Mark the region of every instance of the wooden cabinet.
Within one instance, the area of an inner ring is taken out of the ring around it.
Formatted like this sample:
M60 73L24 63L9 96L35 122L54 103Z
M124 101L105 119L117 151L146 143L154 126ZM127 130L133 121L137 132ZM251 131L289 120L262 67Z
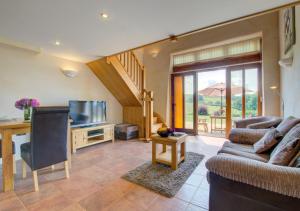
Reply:
M114 136L114 128L112 127L105 127L104 130L104 138L107 140L112 140Z
M104 125L100 125L82 128L73 128L72 131L72 152L75 153L77 149L96 144L108 141L112 141L114 144L114 124L102 124Z

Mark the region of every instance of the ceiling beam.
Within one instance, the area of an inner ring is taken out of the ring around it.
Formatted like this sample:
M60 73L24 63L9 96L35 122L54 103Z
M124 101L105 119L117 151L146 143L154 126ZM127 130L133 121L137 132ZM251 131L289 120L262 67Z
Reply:
M248 15L237 18L232 19L222 22L208 26L204 27L194 30L183 33L176 35L172 35L175 36L178 38L183 37L197 33L208 30L234 23L252 18L270 13L274 12L278 12L280 10L288 8L293 6L300 5L300 0L298 0L292 3L286 4L276 7L266 10L250 14L251 15ZM124 52L146 47L152 45L165 41L170 40L170 36L166 38L162 39L143 45L116 53L109 56L113 56Z
M0 37L0 44L2 44L18 48L34 52L35 53L41 53L42 49L37 47L33 47L22 42L19 42L12 40L6 38Z

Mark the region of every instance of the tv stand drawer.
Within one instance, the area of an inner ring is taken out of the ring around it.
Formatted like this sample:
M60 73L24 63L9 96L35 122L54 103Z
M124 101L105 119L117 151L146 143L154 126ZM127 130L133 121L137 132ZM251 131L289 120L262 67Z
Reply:
M72 138L73 148L74 146L78 147L83 146L87 143L87 136L86 132L82 131L75 131L73 132L72 133Z
M110 140L114 137L113 136L114 128L108 127L104 129L104 133L105 139Z

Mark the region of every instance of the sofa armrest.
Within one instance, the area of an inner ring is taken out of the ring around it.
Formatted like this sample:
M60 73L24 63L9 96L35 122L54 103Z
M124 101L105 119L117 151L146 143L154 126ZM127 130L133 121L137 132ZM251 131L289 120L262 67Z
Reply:
M252 145L261 139L269 129L258 129L240 128L235 128L231 130L229 135L229 139L231 142L236 143Z
M275 165L240 157L239 156L224 154L220 154L211 158L206 162L206 166L209 171L213 173L228 179L239 182L254 186L259 188L267 190L281 194L293 197L300 198L300 172L299 168L280 166Z
M258 123L264 121L266 121L266 117L262 116L260 117L255 117L246 119L236 120L234 122L235 128L246 128L248 125Z

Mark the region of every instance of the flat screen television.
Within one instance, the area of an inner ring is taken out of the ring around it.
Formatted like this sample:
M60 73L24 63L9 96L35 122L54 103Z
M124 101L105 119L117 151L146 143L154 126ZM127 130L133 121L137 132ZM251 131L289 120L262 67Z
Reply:
M97 124L105 123L106 121L106 102L104 101L69 101L70 116L73 121L72 124L74 126L87 126Z

